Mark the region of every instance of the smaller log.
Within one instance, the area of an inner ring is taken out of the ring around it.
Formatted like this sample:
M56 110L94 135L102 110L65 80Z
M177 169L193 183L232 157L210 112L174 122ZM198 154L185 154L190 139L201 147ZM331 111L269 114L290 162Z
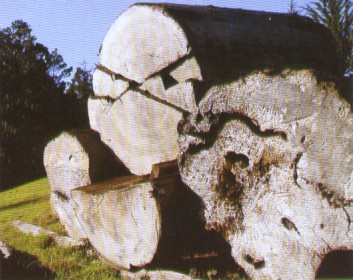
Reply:
M65 132L61 134L56 138L49 142L44 151L44 164L47 174L51 190L50 202L54 211L67 231L68 235L76 239L84 239L86 235L77 220L73 211L70 191L75 188L103 180L119 174L130 174L129 170L119 161L109 148L100 141L98 133L91 130L76 130L78 131Z
M71 191L76 216L83 228L92 246L107 260L113 265L122 269L129 269L132 267L140 267L149 263L152 259L156 251L161 232L161 223L160 216L156 201L152 195L153 188L149 180L148 176L141 176L131 175L117 178L100 183L75 189Z

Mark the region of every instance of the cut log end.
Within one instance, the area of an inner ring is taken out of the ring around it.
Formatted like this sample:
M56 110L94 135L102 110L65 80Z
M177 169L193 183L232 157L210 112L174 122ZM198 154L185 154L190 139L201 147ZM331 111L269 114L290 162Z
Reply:
M202 120L196 121L197 117L185 119L179 139L180 149L179 164L183 181L201 197L205 203L206 227L220 231L231 244L233 257L246 271L250 277L257 278L267 277L272 278L299 278L303 275L309 278L314 278L322 257L331 250L343 248L353 249L353 232L350 226L353 210L351 193L353 186L351 178L353 171L349 158L353 155L353 144L351 140L353 117L348 104L341 100L338 94L331 86L318 84L310 71L293 71L285 77L277 76L268 76L260 73L248 76L244 80L218 87L211 88L199 106Z
M76 216L92 245L100 252L102 256L115 266L124 269L130 269L130 267L140 267L149 263L155 254L160 236L160 217L155 199L151 196L152 186L150 182L143 177L134 176L130 176L131 178L125 182L120 182L116 188L114 184L109 190L102 190L101 183L96 185L90 186L90 192L83 188L76 189L71 192Z
M86 185L121 174L121 175L130 173L127 169L115 156L110 149L101 142L97 133L90 130L65 132L47 144L44 154L44 164L51 189L50 201L53 209L68 232L68 235L76 239L84 239L86 236L75 216L72 204L70 191L75 188Z
M164 9L156 9L146 6L135 5L120 15L110 28L103 41L99 59L102 65L128 79L141 83L153 74L161 70L189 53L189 46L184 32L180 26L170 17L166 16ZM141 52L141 46L148 46L145 52ZM158 25L158 29L149 27Z

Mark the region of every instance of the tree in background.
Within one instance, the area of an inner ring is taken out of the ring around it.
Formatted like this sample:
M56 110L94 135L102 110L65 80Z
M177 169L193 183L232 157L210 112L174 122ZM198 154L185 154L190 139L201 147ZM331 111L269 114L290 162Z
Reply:
M297 8L298 8L294 0L290 0L289 9L288 8L288 13L293 14L299 14L299 12Z
M75 73L74 76L69 84L68 90L65 92L68 94L77 96L80 100L86 103L87 103L88 98L94 95L92 84L93 77L92 74L92 69L88 70L84 63L83 68L79 67L77 68Z
M334 38L337 48L337 52L340 59L340 71L339 76L342 77L346 74L353 71L353 3L349 0L320 0L312 3L304 8L310 17L326 26L331 32Z
M32 30L26 22L17 19L9 28L0 29L0 150L0 186L11 185L43 174L44 170L42 160L44 148L49 139L65 129L75 128L82 125L76 117L76 110L79 106L76 98L64 94L66 84L63 79L71 74L72 68L67 66L62 57L56 49L51 52L43 45L35 41L36 37L31 34Z

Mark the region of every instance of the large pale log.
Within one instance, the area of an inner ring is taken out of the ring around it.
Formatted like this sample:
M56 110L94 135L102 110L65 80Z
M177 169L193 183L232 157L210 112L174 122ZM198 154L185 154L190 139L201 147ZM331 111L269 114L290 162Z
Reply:
M64 132L47 144L44 153L44 163L51 189L50 203L53 209L68 233L68 235L76 239L81 239L86 237L86 236L75 216L73 209L70 191L75 188L83 186L122 174L129 174L128 170L107 146L100 141L98 133L91 130L78 130L76 131Z
M184 120L179 139L180 152L179 157L179 164L183 181L202 198L205 204L206 227L219 230L231 244L233 257L245 270L251 278L260 279L313 279L323 258L332 250L353 250L353 231L351 225L353 217L353 116L347 102L342 99L331 84L318 81L311 71L287 71L279 75L269 76L260 72L226 85L212 87L201 102L199 115L194 114Z
M72 198L74 202L74 207L77 218L92 245L104 258L117 267L129 270L131 266L140 267L149 263L152 259L156 251L161 232L160 230L161 226L160 217L156 201L151 194L153 190L148 176L138 176L133 175L125 177L121 177L93 185L75 189L71 191Z
M330 33L322 26L305 17L294 15L221 8L210 6L194 6L167 4L135 4L119 16L110 28L103 41L100 52L99 63L113 72L124 77L128 80L141 84L151 76L163 70L179 66L177 62L182 59L186 59L189 54L198 62L189 64L192 68L189 79L195 79L193 73L202 73L202 77L196 74L196 79L215 82L231 81L240 74L249 73L255 70L268 68L279 70L287 68L304 68L325 69L332 74L336 69L336 61L334 47Z
M129 90L118 100L112 102L102 99L89 99L88 106L91 127L96 129L100 133L102 141L108 145L125 165L130 169L133 174L140 175L150 174L153 164L175 159L178 153L177 136L177 123L182 118L182 113L169 105L157 102L141 92Z
M178 151L176 140L176 129L182 113L194 113L207 88L215 84L227 83L261 68L276 74L287 68L299 68L322 69L329 73L334 73L336 60L330 33L322 26L304 17L292 15L218 8L167 4L136 4L120 15L110 28L103 41L99 57L99 64L93 78L95 95L107 98L89 102L89 111L91 127L102 135L102 139L116 154L133 173L138 175L149 174L152 164L174 159Z

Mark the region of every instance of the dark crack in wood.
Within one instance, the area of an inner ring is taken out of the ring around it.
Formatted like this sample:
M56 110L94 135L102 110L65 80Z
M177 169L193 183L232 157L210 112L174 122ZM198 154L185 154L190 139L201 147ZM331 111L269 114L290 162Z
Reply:
M62 192L61 192L57 190L53 191L53 193L63 202L67 202L71 199L69 197Z
M294 230L299 234L297 235L301 235L295 224L290 220L289 219L284 217L284 218L281 219L282 224L287 230L292 231L290 230Z
M270 129L262 131L260 127L254 123L254 121L249 117L241 113L222 113L218 115L209 115L208 118L211 118L211 125L209 131L201 132L192 131L193 129L186 131L186 134L202 139L204 143L198 144L191 144L189 147L187 152L191 154L195 154L203 150L209 149L215 142L220 132L224 129L225 125L232 121L238 121L246 125L252 133L259 137L263 138L276 137L281 137L285 141L287 141L287 136L285 132Z
M256 260L249 255L247 255L246 254L245 259L249 264L253 265L255 269L261 269L265 267L265 262L262 258L262 260Z
M303 154L302 153L298 153L295 158L292 164L293 172L293 178L296 186L300 188L301 190L302 188L298 182L298 179L297 166Z

